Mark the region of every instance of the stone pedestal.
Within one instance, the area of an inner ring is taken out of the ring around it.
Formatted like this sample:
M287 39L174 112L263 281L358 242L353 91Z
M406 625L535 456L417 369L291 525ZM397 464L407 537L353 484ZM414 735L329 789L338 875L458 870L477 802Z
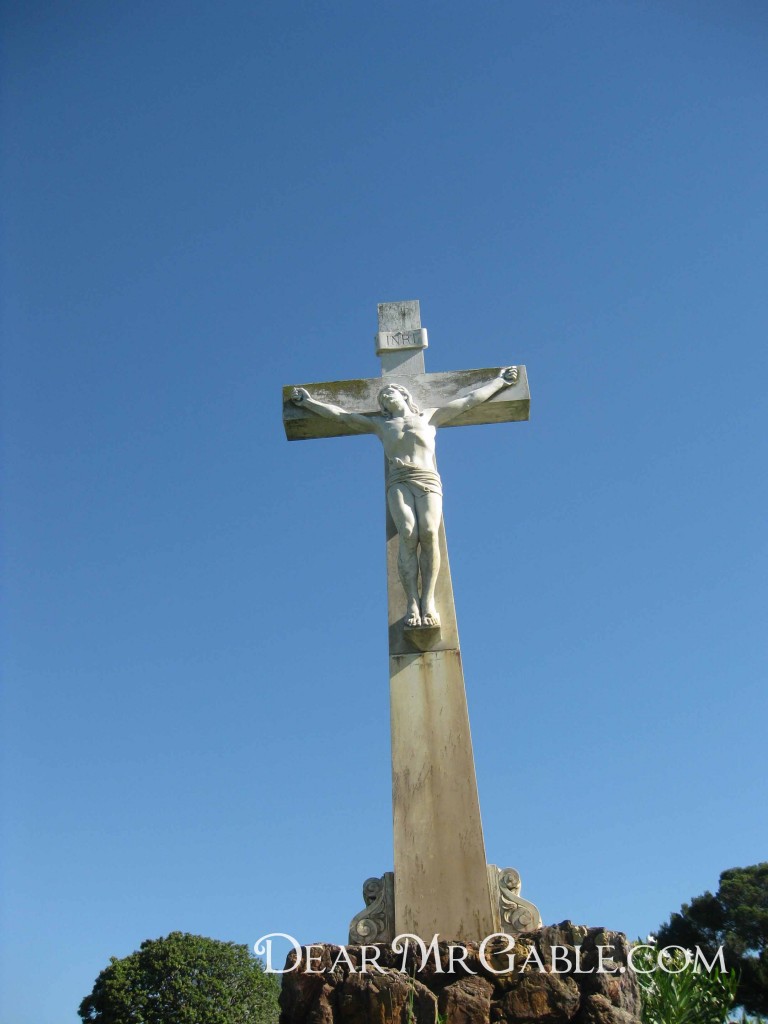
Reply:
M640 1001L636 976L627 968L629 947L624 934L564 923L518 936L511 971L507 953L495 953L491 942L482 961L477 943L461 943L466 953L464 964L458 963L455 951L452 971L450 943L442 941L433 953L423 965L421 951L410 945L406 954L386 943L374 947L318 945L312 947L312 973L306 973L306 946L299 968L283 976L280 1024L437 1024L438 1019L446 1024L640 1024ZM379 972L370 964L374 949L378 951ZM289 955L286 969L296 963L295 954ZM364 947L369 961L362 972Z

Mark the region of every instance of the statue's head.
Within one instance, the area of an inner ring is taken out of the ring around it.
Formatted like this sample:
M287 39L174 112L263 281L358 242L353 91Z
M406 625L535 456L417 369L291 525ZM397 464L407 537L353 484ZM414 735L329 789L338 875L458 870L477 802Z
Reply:
M402 385L392 383L384 386L378 393L378 403L385 416L390 416L400 411L403 404L413 413L418 414L420 410L414 401L409 391Z

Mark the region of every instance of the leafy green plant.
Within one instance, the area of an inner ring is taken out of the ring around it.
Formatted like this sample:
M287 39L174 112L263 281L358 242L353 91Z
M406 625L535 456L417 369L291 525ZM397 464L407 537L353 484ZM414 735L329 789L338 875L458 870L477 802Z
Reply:
M727 1024L729 1011L734 1004L739 977L735 970L723 972L714 966L707 972L698 962L690 963L682 949L658 952L655 946L651 943L636 951L633 959L641 992L643 1024ZM658 964L657 955L661 955L664 968Z
M749 1014L768 1015L768 861L749 866L729 869L721 873L717 892L713 894L708 891L686 903L657 932L658 946L679 945L685 948L700 947L709 959L722 945L727 963L739 972L739 988L736 1001ZM747 1022L761 1019L746 1017Z

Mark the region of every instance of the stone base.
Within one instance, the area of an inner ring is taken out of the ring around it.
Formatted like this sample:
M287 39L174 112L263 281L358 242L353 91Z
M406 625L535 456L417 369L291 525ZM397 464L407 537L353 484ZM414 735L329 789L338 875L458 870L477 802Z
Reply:
M351 921L348 938L348 945L384 943L391 943L398 933L404 930L396 921L395 886L394 872L388 872L379 878L373 877L366 880L363 886L364 907ZM538 929L542 923L539 911L535 905L520 896L521 882L519 873L513 868L500 869L495 865L487 865L488 887L492 911L492 930L512 936Z
M306 946L297 969L295 952L290 954L282 980L280 1024L437 1024L438 1020L447 1024L640 1024L640 1001L636 976L627 968L628 942L624 934L565 923L518 935L514 950L503 954L505 940L494 940L487 945L484 965L476 943L463 944L454 958L453 970L448 972L451 942L439 942L439 970L434 951L423 965L420 951L411 943L406 953L390 944L354 946L313 945L311 974L307 971ZM369 958L364 973L361 969L364 948ZM376 950L380 972L370 963ZM464 949L466 953L464 965L456 961ZM597 948L602 945L602 973L598 973L601 952ZM515 952L511 971L508 956Z

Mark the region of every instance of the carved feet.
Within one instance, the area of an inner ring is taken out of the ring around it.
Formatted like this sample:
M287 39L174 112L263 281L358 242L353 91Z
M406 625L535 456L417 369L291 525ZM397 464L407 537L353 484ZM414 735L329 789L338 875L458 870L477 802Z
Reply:
M439 614L433 602L426 604L420 610L416 602L409 602L404 619L404 626L406 629L429 628L439 628L441 624Z
M426 652L432 649L441 639L441 624L439 615L433 605L429 610L425 610L420 614L409 611L403 619L404 635L414 648L422 652Z
M418 600L409 600L404 619L404 627L410 629L417 628L422 625L422 620Z
M440 627L441 624L439 615L434 605L425 607L422 611L421 622L422 627L431 628Z

